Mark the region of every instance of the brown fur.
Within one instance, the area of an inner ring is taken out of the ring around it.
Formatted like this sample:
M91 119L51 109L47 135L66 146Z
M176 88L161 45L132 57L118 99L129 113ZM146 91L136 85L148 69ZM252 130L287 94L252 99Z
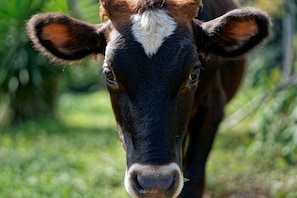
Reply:
M121 19L121 20L129 18L132 14L141 13L148 9L157 8L166 8L171 16L175 18L176 21L180 22L185 20L189 21L196 16L197 16L198 12L202 7L202 2L199 0L187 0L189 1L181 0L101 0L101 16L103 19L107 17L113 20Z

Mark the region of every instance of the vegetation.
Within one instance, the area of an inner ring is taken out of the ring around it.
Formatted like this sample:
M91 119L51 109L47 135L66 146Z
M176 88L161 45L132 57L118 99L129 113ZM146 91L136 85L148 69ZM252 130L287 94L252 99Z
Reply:
M25 23L33 14L44 11L53 11L79 15L79 12L74 12L77 6L81 6L85 9L91 10L93 14L80 15L86 18L91 17L99 21L99 17L95 16L99 6L95 1L84 1L79 3L76 1L61 1L55 0L51 1L41 0L24 1L14 0L0 0L0 39L4 42L0 46L0 99L2 106L4 101L9 104L9 111L2 110L2 115L5 114L7 119L13 122L17 122L49 116L54 117L56 99L58 95L59 83L59 75L64 69L60 66L53 66L48 59L42 56L36 51L32 47L25 30ZM73 72L69 72L68 76L72 76ZM0 115L1 117L1 108Z
M19 126L6 129L1 129L0 144L0 191L1 197L13 198L40 197L121 197L125 194L123 186L123 176L125 168L125 158L123 154L123 150L118 139L114 121L108 101L107 92L101 92L91 95L74 97L66 94L61 97L59 115L61 121L59 122L48 119L37 122L28 122Z
M12 116L11 115L12 120L16 122L44 115L49 115L53 113L54 105L54 98L56 97L57 81L57 69L51 65L49 63L46 59L39 56L37 52L33 49L25 32L24 21L28 19L30 15L39 11L45 4L45 0L24 1L10 0L12 1L0 0L0 38L3 43L0 47L0 86L1 100L5 97L9 100Z

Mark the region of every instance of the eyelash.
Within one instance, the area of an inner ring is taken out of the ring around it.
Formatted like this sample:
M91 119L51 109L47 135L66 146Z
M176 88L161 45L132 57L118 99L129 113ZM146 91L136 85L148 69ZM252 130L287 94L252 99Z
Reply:
M116 82L114 74L110 67L107 63L104 63L102 67L102 73L105 74L107 83L113 85L117 85L117 82Z
M196 83L199 79L199 78L201 71L202 66L200 64L196 64L198 65L195 65L191 72L189 76L189 83L193 84Z

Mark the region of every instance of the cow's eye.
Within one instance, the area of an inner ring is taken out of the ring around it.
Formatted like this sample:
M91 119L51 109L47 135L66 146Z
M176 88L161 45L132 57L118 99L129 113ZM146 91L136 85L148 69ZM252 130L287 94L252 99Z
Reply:
M199 64L195 66L194 67L191 72L189 76L189 83L194 84L192 83L196 83L199 79L200 72L201 68L201 65Z
M106 80L108 84L117 85L117 82L116 82L114 74L112 70L107 63L104 63L102 69L102 73L104 73L106 77Z

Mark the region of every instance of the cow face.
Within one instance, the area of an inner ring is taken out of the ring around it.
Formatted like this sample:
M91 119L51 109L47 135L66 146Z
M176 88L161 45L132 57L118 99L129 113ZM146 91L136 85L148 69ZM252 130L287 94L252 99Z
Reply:
M269 19L264 12L250 8L235 10L217 19L204 23L194 19L200 7L200 1L191 0L187 1L172 0L162 1L103 0L101 4L103 8L102 13L111 19L99 25L93 25L73 19L64 15L55 13L39 14L32 17L27 27L31 39L37 49L57 62L74 61L79 60L89 55L104 54L105 58L103 66L103 72L106 76L106 82L118 127L119 136L126 151L127 167L125 182L126 189L134 197L177 197L183 186L182 161L182 145L189 121L199 79L200 70L210 54L231 57L242 55L251 49L265 38L268 34Z
M193 42L191 33L185 26L177 24L162 9L156 13L142 13L151 17L155 14L169 18L164 20L172 23L170 27L161 24L160 28L152 38L142 37L145 33L134 31L144 31L136 28L138 22L132 23L129 30L116 29L117 39L107 44L106 53L103 70L107 75L107 86L109 90L114 111L118 125L119 133L127 154L127 170L125 182L127 190L133 194L142 193L142 189L156 189L156 192L166 190L168 195L177 195L182 186L182 177L180 169L181 163L181 147L190 114L201 66L196 47ZM158 22L153 20L149 25L156 26ZM161 35L164 30L166 36ZM139 20L150 20L143 18ZM148 191L143 193L154 193ZM133 182L138 185L131 185ZM160 180L161 176L165 179Z

